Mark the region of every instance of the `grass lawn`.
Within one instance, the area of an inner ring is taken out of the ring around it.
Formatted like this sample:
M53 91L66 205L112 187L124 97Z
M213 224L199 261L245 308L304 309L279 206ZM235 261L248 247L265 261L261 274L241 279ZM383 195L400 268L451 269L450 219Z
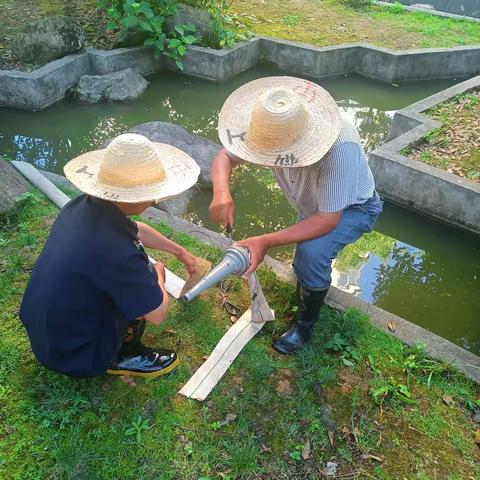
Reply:
M343 6L339 0L236 0L232 7L242 21L258 35L265 35L320 46L359 42L365 42L394 49L431 48L448 47L480 43L480 23L453 20L422 13L376 6L358 10Z
M456 97L433 108L425 113L432 118L442 122L442 127L435 130L414 146L405 150L405 154L412 158L480 183L480 91L476 90Z
M480 450L475 440L476 426L472 420L472 411L480 405L480 388L444 364L427 359L420 348L411 348L371 327L363 314L356 311L338 312L324 307L312 344L296 358L281 357L269 347L272 334L283 329L294 312L294 287L278 282L270 271L259 272L266 296L278 318L249 343L204 404L175 395L230 325L230 316L220 307L221 294L214 288L187 306L174 301L166 323L160 328L147 328L146 344L176 347L178 340L181 365L175 372L161 379L135 380L107 376L77 381L46 370L35 361L17 314L27 279L58 210L35 191L22 197L17 211L0 220L0 303L2 334L0 338L0 479L240 479L320 479L328 461L340 478L411 479L480 479ZM216 262L220 252L160 225L156 227L196 253ZM246 310L247 306L246 286L235 277L228 298ZM181 265L174 259L164 258L169 268L182 274Z

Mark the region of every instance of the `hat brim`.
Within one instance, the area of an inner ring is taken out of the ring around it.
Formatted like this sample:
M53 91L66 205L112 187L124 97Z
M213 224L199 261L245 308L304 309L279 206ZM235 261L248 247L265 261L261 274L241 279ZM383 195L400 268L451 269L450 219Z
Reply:
M336 102L326 90L314 83L300 78L285 76L261 78L250 82L235 90L226 100L220 112L218 122L218 132L221 143L231 153L246 161L256 164L272 167L301 167L310 165L319 161L330 149L339 136L341 127L341 116ZM287 147L281 148L273 147L269 149L260 149L249 143L247 134L253 108L259 96L269 88L281 87L290 89L297 93L309 117L305 129L293 143Z
M73 159L64 166L64 172L66 176L77 188L83 192L101 199L131 203L139 203L151 201L162 201L177 195L191 188L197 181L200 174L200 167L191 157L181 150L170 145L152 142L160 157L166 176L165 180L160 183L152 184L142 184L126 187L119 187L103 184L99 179L98 174L105 149L88 152Z

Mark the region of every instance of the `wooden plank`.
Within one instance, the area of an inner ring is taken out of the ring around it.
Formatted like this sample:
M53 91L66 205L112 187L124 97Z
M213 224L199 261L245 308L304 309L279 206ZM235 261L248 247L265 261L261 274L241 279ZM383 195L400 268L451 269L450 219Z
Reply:
M274 312L269 308L255 274L250 277L249 282L250 290L255 296L252 300L252 307L254 303L257 316L254 321L252 309L247 310L231 328L227 332L221 339L206 361L205 361L179 392L179 394L202 401L207 397L223 376L227 370L244 347L262 328L266 321L274 320ZM267 313L265 307L269 310Z

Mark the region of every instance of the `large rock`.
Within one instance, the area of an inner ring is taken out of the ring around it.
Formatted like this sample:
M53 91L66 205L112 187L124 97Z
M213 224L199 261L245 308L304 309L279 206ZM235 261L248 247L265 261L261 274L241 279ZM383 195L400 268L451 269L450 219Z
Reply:
M114 48L130 47L135 46L143 45L145 40L149 37L148 32L135 27L123 29L117 33L114 43Z
M167 122L149 122L137 126L130 130L131 133L135 133L143 135L152 141L171 145L182 150L192 157L200 166L201 172L199 183L204 186L211 186L211 163L214 157L222 147L209 139L197 135L191 134L179 125Z
M29 190L29 185L22 175L16 171L14 167L7 162L0 159L0 214L7 212L14 207L16 198Z
M137 99L144 91L149 83L138 73L129 68L121 71L103 75L97 75L93 76L87 75L82 76L77 87L76 95L78 100L82 103L97 103L103 101L114 102L112 101L131 102Z
M12 43L12 51L13 55L23 62L31 64L44 64L69 54L83 50L85 43L85 36L83 30L77 21L71 17L63 16L57 16L43 19L26 25L20 33L16 35Z
M191 24L195 26L196 30L193 34L199 38L212 36L214 31L213 26L213 17L206 11L182 4L178 4L176 12L173 16L167 18L165 23L167 31L173 31L176 25Z

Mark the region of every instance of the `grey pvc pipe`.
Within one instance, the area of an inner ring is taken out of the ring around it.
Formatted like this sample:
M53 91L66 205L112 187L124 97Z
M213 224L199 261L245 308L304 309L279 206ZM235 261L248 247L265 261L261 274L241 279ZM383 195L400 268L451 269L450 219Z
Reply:
M53 183L44 176L32 165L26 162L18 161L12 161L11 164L28 180L54 203L61 209L71 199L54 185Z

